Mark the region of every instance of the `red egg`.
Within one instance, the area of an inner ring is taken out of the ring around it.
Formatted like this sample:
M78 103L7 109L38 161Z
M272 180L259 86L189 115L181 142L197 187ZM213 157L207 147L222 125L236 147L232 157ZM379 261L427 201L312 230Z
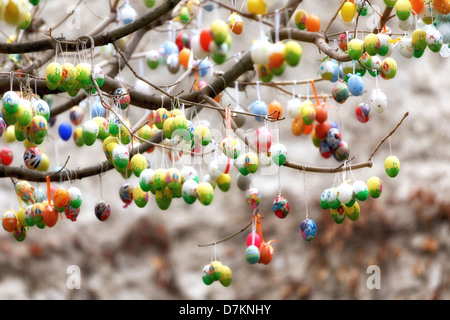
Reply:
M266 127L261 127L256 130L256 142L255 140L256 147L258 152L263 152L263 153L267 152L270 148L272 143L272 135L271 130Z
M328 112L326 104L319 104L321 105L317 105L315 109L316 113L316 115L315 120L320 123L322 123L326 121L328 117Z
M205 28L200 32L200 39L199 37L201 47L204 51L209 52L210 50L210 45L213 40L211 32L209 27Z
M13 160L13 154L12 150L8 147L3 147L0 151L0 156L1 164L7 166L11 164Z
M261 239L257 232L248 234L246 241L247 246L248 246L252 245L253 239L253 233L254 235L254 245L259 248L261 244Z
M47 204L44 208L42 214L43 220L46 226L51 227L52 227L55 225L58 220L58 213L53 205L49 204Z
M316 137L322 140L326 138L327 133L331 127L330 123L327 121L326 121L322 123L317 123L315 127L315 133Z

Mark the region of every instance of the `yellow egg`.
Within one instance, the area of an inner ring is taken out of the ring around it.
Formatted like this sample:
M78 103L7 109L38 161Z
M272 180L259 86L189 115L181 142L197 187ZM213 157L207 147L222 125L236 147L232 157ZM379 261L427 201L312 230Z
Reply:
M427 46L426 37L427 39L427 34L425 30L421 29L415 29L412 34L411 37L412 42L415 48L419 50L425 50Z
M342 18L345 22L349 22L354 18L356 11L356 7L352 2L348 1L346 2L345 2L341 9L341 14Z
M48 155L44 153L42 153L41 156L41 162L37 169L39 171L44 172L48 171L48 170L50 166L50 161Z
M131 169L133 173L136 177L139 177L142 171L146 169L148 164L147 161L147 159L141 154L135 154L131 159Z
M263 15L267 13L267 7L264 1L262 0L248 0L247 3L247 10L251 13L257 15Z
M8 126L6 131L5 138L8 143L11 143L16 141L15 133L15 129L14 126L10 125L11 126Z
M53 63L48 64L46 68L46 80L49 84L56 85L54 84L59 84L62 77L62 67L59 63L55 62L51 62Z
M17 2L15 1L8 1L8 2L4 8L4 17L5 21L9 24L16 25L16 26L20 24L21 20L21 11L19 6ZM5 2L7 1L2 1Z

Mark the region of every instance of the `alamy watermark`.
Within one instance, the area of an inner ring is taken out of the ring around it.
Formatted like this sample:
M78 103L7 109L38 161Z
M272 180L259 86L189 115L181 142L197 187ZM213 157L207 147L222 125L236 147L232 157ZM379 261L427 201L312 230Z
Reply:
M81 289L81 270L79 266L75 265L69 265L66 270L66 273L69 274L66 283L67 288L71 290L74 289Z
M367 267L366 273L371 275L367 278L366 283L367 288L371 290L376 289L381 289L381 270L379 266L375 265L371 265Z

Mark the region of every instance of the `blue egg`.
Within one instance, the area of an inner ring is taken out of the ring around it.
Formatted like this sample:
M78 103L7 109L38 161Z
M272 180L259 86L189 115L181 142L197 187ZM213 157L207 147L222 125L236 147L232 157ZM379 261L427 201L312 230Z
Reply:
M260 257L260 253L259 248L254 245L249 245L245 251L245 257L247 262L251 264L255 264L259 261Z
M72 127L69 122L64 122L62 123L61 123L58 129L59 134L61 138L65 141L69 140L71 138L72 134Z
M172 54L179 54L179 49L177 45L173 42L169 41L165 41L160 47L160 51L159 51L163 59L166 60L168 56L169 56Z
M341 134L338 128L331 128L330 129L327 133L326 140L327 144L333 149L337 148L339 145L341 141Z
M265 116L268 114L268 108L267 104L263 101L258 100L254 102L249 106L249 110L253 113L258 115ZM260 122L263 122L265 118L261 117L255 117L256 120Z
M316 236L317 232L317 227L314 221L310 219L307 219L303 221L300 226L300 231L302 236L304 240L308 241L308 242L313 240Z
M98 117L105 117L106 113L106 109L99 103L95 103L91 108L91 115L93 118Z
M351 75L347 82L348 88L351 94L355 96L359 96L363 93L364 89L364 83L362 77L358 76L360 75L353 74L355 75Z
M211 63L208 58L204 59L198 64L197 69L198 73L200 77L205 77L210 69L211 65Z

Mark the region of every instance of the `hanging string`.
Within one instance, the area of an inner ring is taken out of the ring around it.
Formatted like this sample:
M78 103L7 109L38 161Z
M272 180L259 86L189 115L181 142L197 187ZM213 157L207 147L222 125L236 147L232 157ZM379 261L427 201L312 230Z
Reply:
M262 22L262 15L259 14L258 17L259 25L260 39L263 39L264 37L264 32Z
M309 219L308 206L307 188L306 177L306 171L303 165L303 173L304 187L305 205L306 215L306 219Z
M257 93L257 95L258 101L262 101L261 98L260 82L261 81L256 81Z
M278 169L277 176L278 174L278 195L281 196L281 178L280 176L281 168L280 166L276 169Z
M296 97L295 88L296 84L296 80L293 80L292 95L292 97L293 101Z
M389 145L390 154L392 157L392 149L391 142L391 138L389 135L388 141Z
M278 9L276 9L275 12L275 43L277 43L281 40L279 38L280 20L280 14Z

